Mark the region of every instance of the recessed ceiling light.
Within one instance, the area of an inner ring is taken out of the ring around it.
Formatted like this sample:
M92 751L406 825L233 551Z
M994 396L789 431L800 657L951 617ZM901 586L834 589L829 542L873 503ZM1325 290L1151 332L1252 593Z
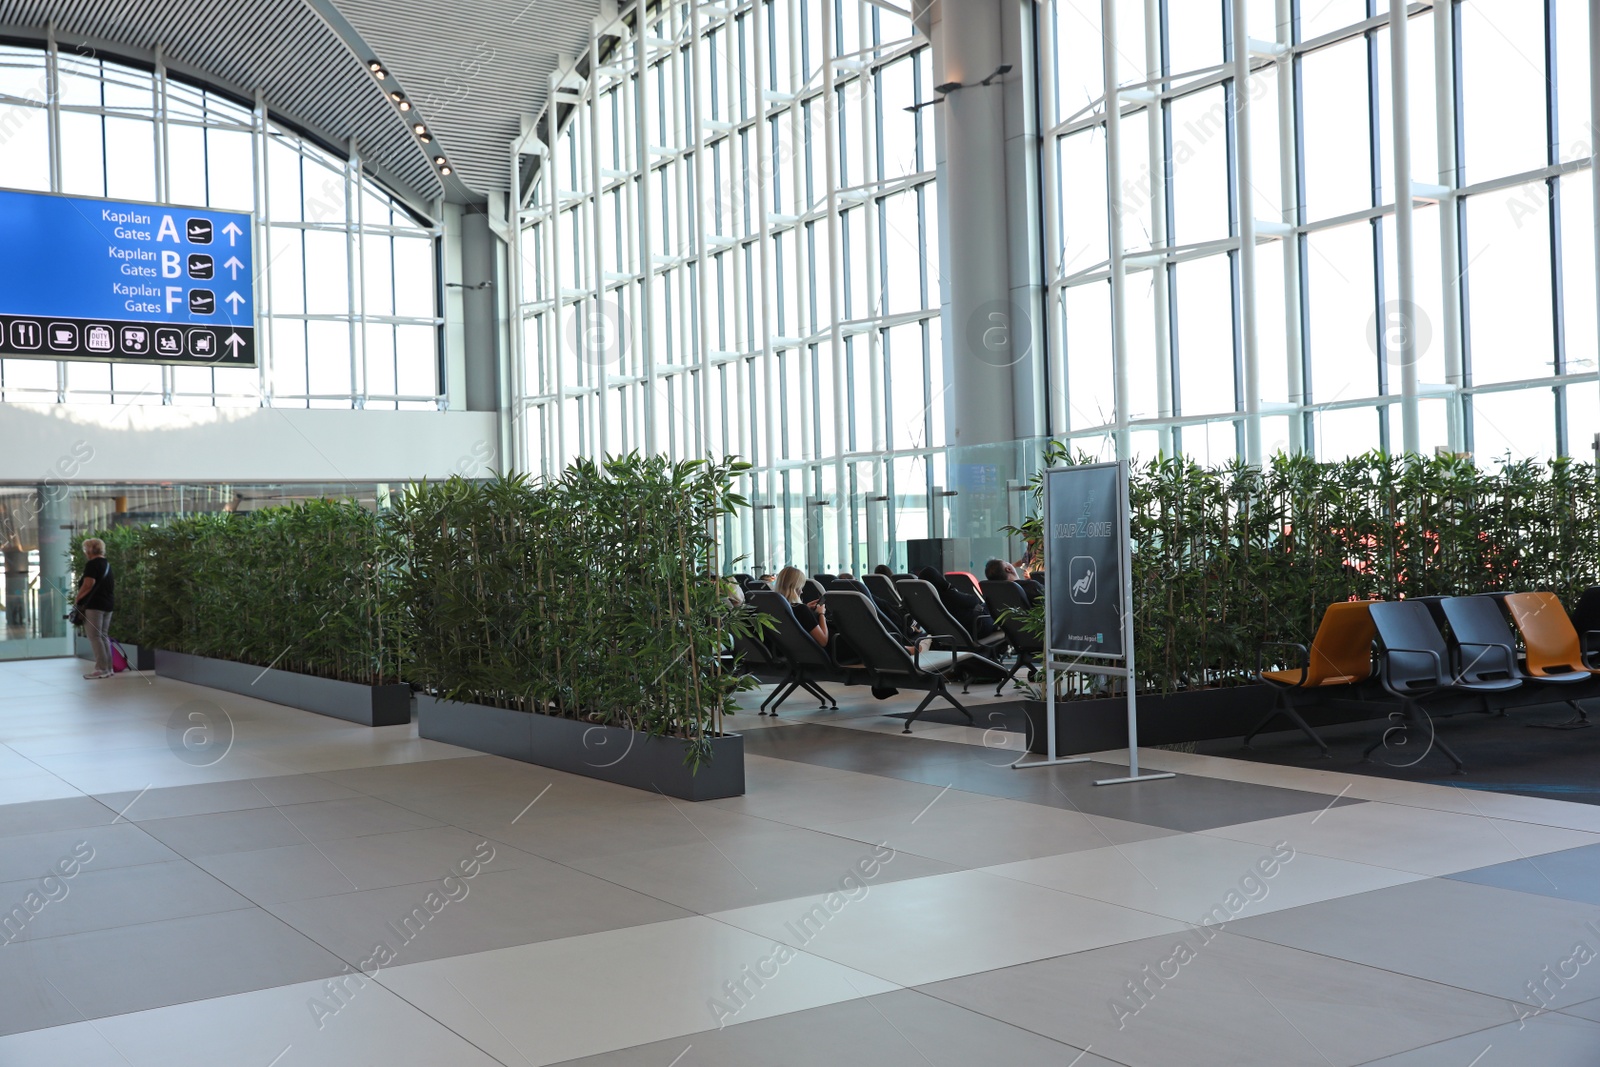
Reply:
M402 99L398 104L398 108L403 112L407 112L411 110L411 106L409 101Z
M442 167L446 165L447 161L444 157L440 156L435 158L435 163Z
M418 135L424 135L427 131L425 125L421 123L418 123L413 126L414 132Z
M377 79L382 80L386 78L386 72L379 61L374 60L368 62L369 70L374 74Z
M441 173L444 175L450 175L452 172L451 168L447 166L441 167Z

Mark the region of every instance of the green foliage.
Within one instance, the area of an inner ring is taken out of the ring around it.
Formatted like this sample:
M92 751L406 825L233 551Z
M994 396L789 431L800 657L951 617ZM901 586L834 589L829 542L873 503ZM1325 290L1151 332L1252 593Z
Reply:
M105 539L117 582L114 627L119 636L141 645L365 684L393 683L401 679L398 634L391 621L393 606L384 594L390 569L376 515L351 502L319 501L240 514L204 514L177 519L161 527L119 527L96 535ZM124 608L133 613L123 626Z
M732 481L748 463L671 462L632 454L603 462L579 461L556 480L537 484L517 475L481 483L459 479L412 487L385 518L389 552L397 561L393 590L405 628L409 679L441 697L621 726L687 741L690 764L706 758L734 692L750 684L719 669L729 634L750 626L743 613L730 610L716 577L721 519L747 503L732 492Z
M1255 670L1257 649L1267 641L1308 642L1327 604L1342 600L1465 594L1494 590L1554 590L1570 605L1584 588L1600 583L1600 494L1593 465L1566 460L1507 462L1483 471L1464 458L1369 454L1338 462L1280 455L1263 469L1238 462L1207 468L1187 458L1158 458L1135 468L1131 475L1135 642L1140 688L1162 692L1247 681ZM1046 466L1089 461L1053 441L1046 451ZM1019 531L1036 542L1042 530L1035 515ZM1042 612L1031 622L1042 633Z

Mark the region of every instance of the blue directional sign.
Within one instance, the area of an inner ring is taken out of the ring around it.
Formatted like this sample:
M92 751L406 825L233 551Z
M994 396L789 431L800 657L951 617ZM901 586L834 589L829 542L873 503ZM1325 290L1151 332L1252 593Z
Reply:
M0 190L0 354L35 358L252 367L256 365L253 230L250 214L207 209Z

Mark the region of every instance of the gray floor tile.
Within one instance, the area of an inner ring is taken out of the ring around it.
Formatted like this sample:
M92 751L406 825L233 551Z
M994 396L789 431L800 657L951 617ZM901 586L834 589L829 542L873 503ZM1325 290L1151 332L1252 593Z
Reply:
M145 791L102 794L96 798L116 811L124 813L123 818L135 822L346 798L360 795L357 791L313 775L287 775L279 777L258 778L153 789Z
M684 917L684 910L548 861L536 860L534 865L516 870L488 873L444 887L436 881L271 905L267 910L356 966L370 957L376 944L387 943L396 954L395 966Z
M1515 1019L1510 1004L1490 997L1222 933L1206 944L1197 932L1157 937L923 986L925 993L1136 1067L1345 1067L1476 1030L1496 1019ZM1174 950L1180 941L1189 947L1188 960ZM1132 983L1142 983L1142 999L1130 989Z
M871 844L799 828L784 834L737 838L715 843L706 842L571 861L573 867L702 914L828 892L874 850ZM882 868L881 883L957 871L955 865L904 853Z
M1117 1067L1110 1061L910 990L821 1007L566 1062L569 1067L722 1067L758 1063L764 1067L967 1067L985 1063L1019 1067Z
M196 864L257 904L277 903L438 880L450 873L454 864L472 858L482 837L451 826L308 843L254 851L220 853L196 857ZM534 862L536 857L496 842L493 862L483 865L484 871L516 869Z
M1600 1024L1557 1013L1553 1013L1495 1027L1371 1062L1370 1067L1509 1067L1592 1067L1600 1062Z
M281 847L305 842L440 826L440 821L372 797L363 797L163 819L140 824L146 831L184 856L193 856Z
M108 825L116 816L116 811L87 796L0 805L0 836L29 835L52 830Z
M1014 754L940 741L878 736L824 726L800 725L762 732L753 750L762 755L857 771L906 781L1064 808L1172 830L1193 832L1249 821L1322 810L1331 799L1318 793L1185 775L1172 779L1113 788L1095 787L1094 781L1127 773L1121 765L1090 763L1044 769L1013 770ZM1361 803L1344 798L1335 804Z
M339 960L278 920L256 909L212 914L12 944L0 951L0 986L12 992L0 1000L0 1034L28 1031L74 1019L103 1017L333 976L344 968Z
M60 871L57 865L60 861L82 860L79 866L100 870L177 859L177 854L133 824L121 822L113 824L50 831L34 834L0 838L0 883L40 877L48 871Z
M526 851L561 862L679 845L703 843L709 839L720 844L731 838L790 832L791 825L686 802L606 808L596 812L572 812L543 806L542 800L513 825L507 824L489 835Z
M26 913L29 917L16 940L37 940L90 931L109 929L188 916L248 908L251 903L184 859L103 870L86 867L72 878L37 879L0 885L0 901L7 902L9 920ZM25 905L30 893L50 902L35 910Z
M1450 875L1452 879L1586 903L1600 905L1600 845L1591 845L1522 859Z
M1600 964L1579 967L1571 981L1548 977L1561 969L1579 941L1600 952L1600 918L1589 905L1439 877L1233 922L1229 932L1501 997L1533 1008L1528 982L1549 981L1547 997L1558 1007L1600 997Z

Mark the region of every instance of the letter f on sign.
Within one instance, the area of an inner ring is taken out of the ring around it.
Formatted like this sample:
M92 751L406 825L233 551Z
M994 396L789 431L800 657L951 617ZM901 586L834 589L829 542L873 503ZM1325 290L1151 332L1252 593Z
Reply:
M169 314L173 312L175 308L186 304L183 286L166 286L165 290L166 294L166 310Z

